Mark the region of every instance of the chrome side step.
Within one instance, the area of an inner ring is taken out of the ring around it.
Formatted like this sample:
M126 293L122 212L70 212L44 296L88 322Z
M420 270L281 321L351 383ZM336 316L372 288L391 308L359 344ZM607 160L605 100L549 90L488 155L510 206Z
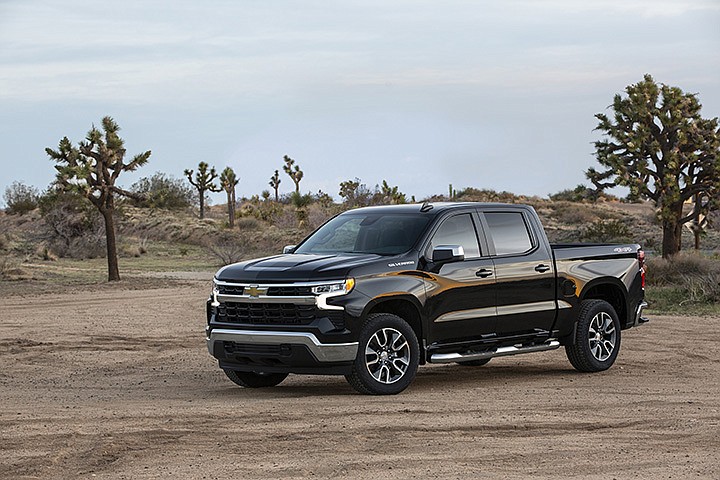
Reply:
M560 342L554 339L552 339L542 344L523 346L512 346L500 347L496 349L482 352L464 354L458 353L440 353L431 355L430 363L446 363L485 359L489 358L535 352L553 350L560 347Z

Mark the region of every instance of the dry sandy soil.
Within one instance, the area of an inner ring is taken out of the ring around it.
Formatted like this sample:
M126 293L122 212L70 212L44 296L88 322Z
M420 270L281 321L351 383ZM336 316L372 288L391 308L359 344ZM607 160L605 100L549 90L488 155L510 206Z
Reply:
M562 350L494 360L485 367L425 366L407 391L396 397L357 396L341 377L291 376L277 388L261 390L242 389L228 381L205 350L203 311L209 282L190 282L180 287L140 290L104 289L45 295L5 296L0 302L0 478L287 478L291 477L448 478L720 478L720 344L715 336L720 318L658 317L642 328L623 332L623 347L615 367L601 374L580 374L571 369Z

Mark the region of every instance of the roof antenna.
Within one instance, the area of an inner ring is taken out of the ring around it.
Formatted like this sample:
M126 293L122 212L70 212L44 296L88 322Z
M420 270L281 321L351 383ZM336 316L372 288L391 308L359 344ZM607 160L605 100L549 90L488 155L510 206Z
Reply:
M428 201L424 201L420 209L420 212L424 213L429 211L433 209L434 208L432 204L431 205Z

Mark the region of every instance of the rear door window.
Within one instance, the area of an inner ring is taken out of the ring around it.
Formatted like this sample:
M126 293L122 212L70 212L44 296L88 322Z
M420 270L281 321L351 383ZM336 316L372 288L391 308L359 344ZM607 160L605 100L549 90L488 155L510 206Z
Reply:
M485 212L484 214L489 228L489 232L497 255L523 254L529 251L533 248L533 243L526 223L523 214L519 212Z

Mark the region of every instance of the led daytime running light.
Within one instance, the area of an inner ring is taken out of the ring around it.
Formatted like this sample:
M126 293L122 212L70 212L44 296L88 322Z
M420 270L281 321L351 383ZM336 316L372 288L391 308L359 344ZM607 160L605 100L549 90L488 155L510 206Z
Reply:
M345 294L349 293L354 287L356 281L352 278L348 278L343 282L321 285L315 286L311 288L312 293L316 295L338 293Z

